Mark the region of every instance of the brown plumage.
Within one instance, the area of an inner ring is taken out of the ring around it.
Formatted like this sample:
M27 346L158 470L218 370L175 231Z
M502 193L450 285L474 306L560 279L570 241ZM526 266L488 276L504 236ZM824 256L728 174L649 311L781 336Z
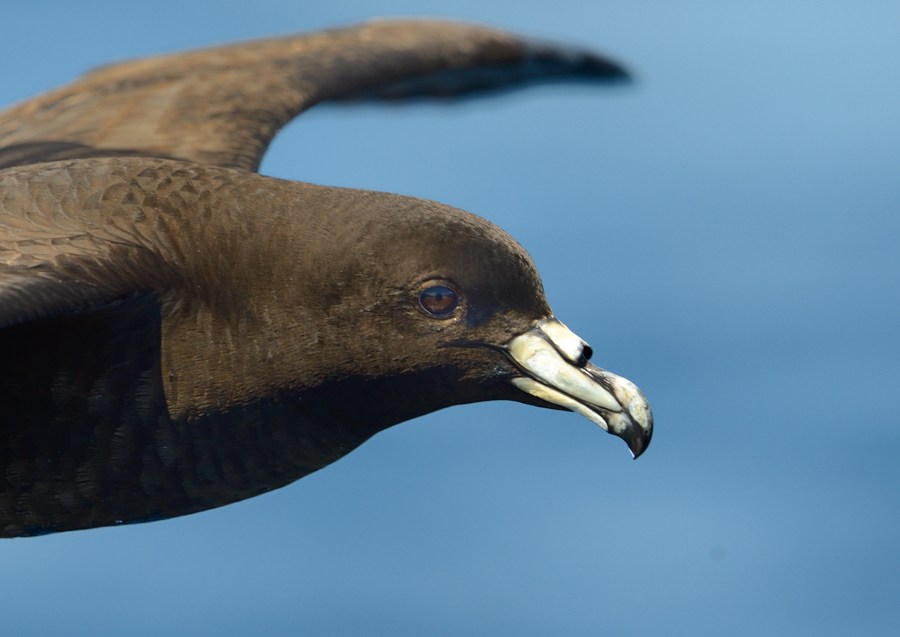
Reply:
M501 398L574 409L625 439L636 456L649 442L653 418L635 386L586 362L591 350L552 317L531 259L515 241L487 221L437 203L392 194L323 187L268 178L253 173L276 131L299 112L322 100L461 96L533 81L619 79L625 75L617 65L592 54L535 43L483 27L444 22L375 22L351 28L137 61L100 69L75 83L1 112L0 116L0 268L0 535L15 536L165 518L219 506L281 486L332 462L387 426L454 404Z

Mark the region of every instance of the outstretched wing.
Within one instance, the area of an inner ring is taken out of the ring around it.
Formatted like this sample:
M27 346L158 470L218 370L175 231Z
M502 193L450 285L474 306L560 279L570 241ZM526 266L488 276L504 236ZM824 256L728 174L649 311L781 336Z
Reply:
M0 168L55 159L121 154L176 158L208 164L257 170L264 152L281 127L302 111L322 101L357 99L453 98L546 81L613 81L627 78L619 64L590 52L531 40L482 26L445 21L372 21L359 26L132 61L98 69L69 85L20 104L0 114Z

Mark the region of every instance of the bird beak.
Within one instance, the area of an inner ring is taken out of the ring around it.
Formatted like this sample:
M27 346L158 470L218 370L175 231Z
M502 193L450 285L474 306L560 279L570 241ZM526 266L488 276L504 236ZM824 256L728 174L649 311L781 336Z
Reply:
M506 352L524 374L509 381L517 388L544 401L569 409L586 417L610 433L623 438L636 459L649 445L652 433L652 415L648 402L635 384L626 379L599 368L588 362L592 351L586 343L555 318L548 318L537 322L534 327L510 340L506 345Z

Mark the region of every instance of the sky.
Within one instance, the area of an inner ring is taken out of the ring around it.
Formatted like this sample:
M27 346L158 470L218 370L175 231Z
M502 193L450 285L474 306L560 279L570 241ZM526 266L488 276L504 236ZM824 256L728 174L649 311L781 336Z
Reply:
M766 0L744 1L558 0L554 3L416 0L104 3L35 1L4 8L2 107L63 83L90 68L125 58L339 25L374 16L432 15L466 19L598 49L626 63L637 79L627 88L541 87L460 105L318 106L285 129L267 154L261 172L283 178L396 192L434 199L481 214L511 233L534 256L556 315L593 346L595 363L635 380L649 398L656 420L653 444L634 462L623 443L577 415L500 402L455 407L390 428L338 462L277 492L201 514L161 522L0 542L0 630L5 635L471 635L900 635L900 390L900 124L900 4L884 0Z

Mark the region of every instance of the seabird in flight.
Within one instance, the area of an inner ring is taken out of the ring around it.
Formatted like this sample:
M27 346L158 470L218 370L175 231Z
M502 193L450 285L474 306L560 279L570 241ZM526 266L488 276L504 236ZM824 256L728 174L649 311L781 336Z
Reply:
M635 457L647 448L653 427L649 405L633 383L589 363L591 348L552 315L531 258L511 237L485 219L439 203L392 194L284 181L256 174L262 155L279 128L317 102L368 99L455 98L547 81L610 82L626 77L619 65L590 52L524 39L496 29L445 21L373 21L359 26L127 62L96 70L73 83L0 112L0 536L12 537L167 518L216 507L281 487L342 457L371 436L392 425L450 405L500 399L574 410L626 441Z

